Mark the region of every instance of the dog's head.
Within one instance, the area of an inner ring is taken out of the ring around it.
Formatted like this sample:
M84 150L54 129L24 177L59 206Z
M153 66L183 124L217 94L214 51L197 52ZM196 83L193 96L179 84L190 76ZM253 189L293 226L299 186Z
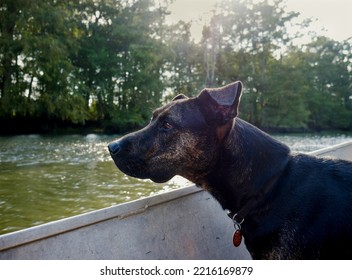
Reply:
M194 182L205 176L217 159L219 146L232 128L234 118L237 116L239 102L242 90L242 82L235 82L224 87L212 89L204 89L196 98L189 98L183 95L179 95L166 105L154 111L151 121L146 127L136 132L127 135L109 144L109 151L117 167L127 175L139 178L148 178L156 182L164 182L176 175L180 175Z

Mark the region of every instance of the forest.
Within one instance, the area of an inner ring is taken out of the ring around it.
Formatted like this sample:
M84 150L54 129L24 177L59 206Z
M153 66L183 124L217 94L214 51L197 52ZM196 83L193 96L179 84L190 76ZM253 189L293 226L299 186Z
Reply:
M0 134L53 132L58 129L71 129L94 128L104 132L119 133L145 125L150 120L151 111L180 93L195 97L202 88L221 86L237 80L243 81L245 90L241 100L240 117L263 129L281 131L352 130L352 39L337 41L309 31L310 20L300 19L299 13L286 11L285 0L223 0L214 8L212 16L204 26L201 40L195 40L191 33L191 22L168 23L170 0L0 0ZM309 36L307 43L297 44L298 39Z

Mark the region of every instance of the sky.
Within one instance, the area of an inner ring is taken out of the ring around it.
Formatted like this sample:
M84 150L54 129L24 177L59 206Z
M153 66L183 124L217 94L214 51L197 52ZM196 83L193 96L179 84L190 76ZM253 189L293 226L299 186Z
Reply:
M291 11L300 12L302 20L304 19L311 18L316 19L310 27L319 34L326 36L335 40L340 41L347 39L352 36L352 0L286 0L287 11ZM214 4L222 0L174 0L174 2L170 7L171 14L168 19L170 22L175 23L181 20L190 21L191 19L193 23L191 31L193 35L196 39L200 39L203 26L206 18L211 18Z

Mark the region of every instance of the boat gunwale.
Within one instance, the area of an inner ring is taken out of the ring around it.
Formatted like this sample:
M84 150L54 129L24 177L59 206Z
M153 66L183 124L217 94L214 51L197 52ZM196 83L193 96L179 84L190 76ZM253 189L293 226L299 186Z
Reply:
M109 220L114 219L122 220L126 218L143 212L152 207L169 202L200 192L205 191L195 185L193 185L169 191L165 193L159 194L104 208L74 216L54 221L5 234L0 235L0 252L9 249L13 248L61 234Z
M342 148L352 145L352 141L347 141L345 142L331 146L319 149L314 151L308 152L306 152L306 154L311 155L322 156L323 158L325 154L330 153L333 151L340 150Z

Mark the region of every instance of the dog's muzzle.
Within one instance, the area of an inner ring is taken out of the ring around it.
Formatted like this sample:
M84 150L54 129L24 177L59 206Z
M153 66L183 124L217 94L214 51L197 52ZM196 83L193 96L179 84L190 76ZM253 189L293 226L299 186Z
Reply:
M111 156L116 166L124 173L130 176L142 179L150 179L155 182L160 183L166 182L172 178L175 174L171 173L164 169L164 164L159 164L151 163L142 156L146 153L143 152L136 153L132 146L131 141L127 138L122 138L109 144L108 145L108 149Z
M111 156L115 164L121 171L130 176L136 177L140 177L139 171L142 164L140 163L140 159L137 158L135 154L131 154L130 151L128 142L123 139L120 139L115 141L108 144L108 149Z

